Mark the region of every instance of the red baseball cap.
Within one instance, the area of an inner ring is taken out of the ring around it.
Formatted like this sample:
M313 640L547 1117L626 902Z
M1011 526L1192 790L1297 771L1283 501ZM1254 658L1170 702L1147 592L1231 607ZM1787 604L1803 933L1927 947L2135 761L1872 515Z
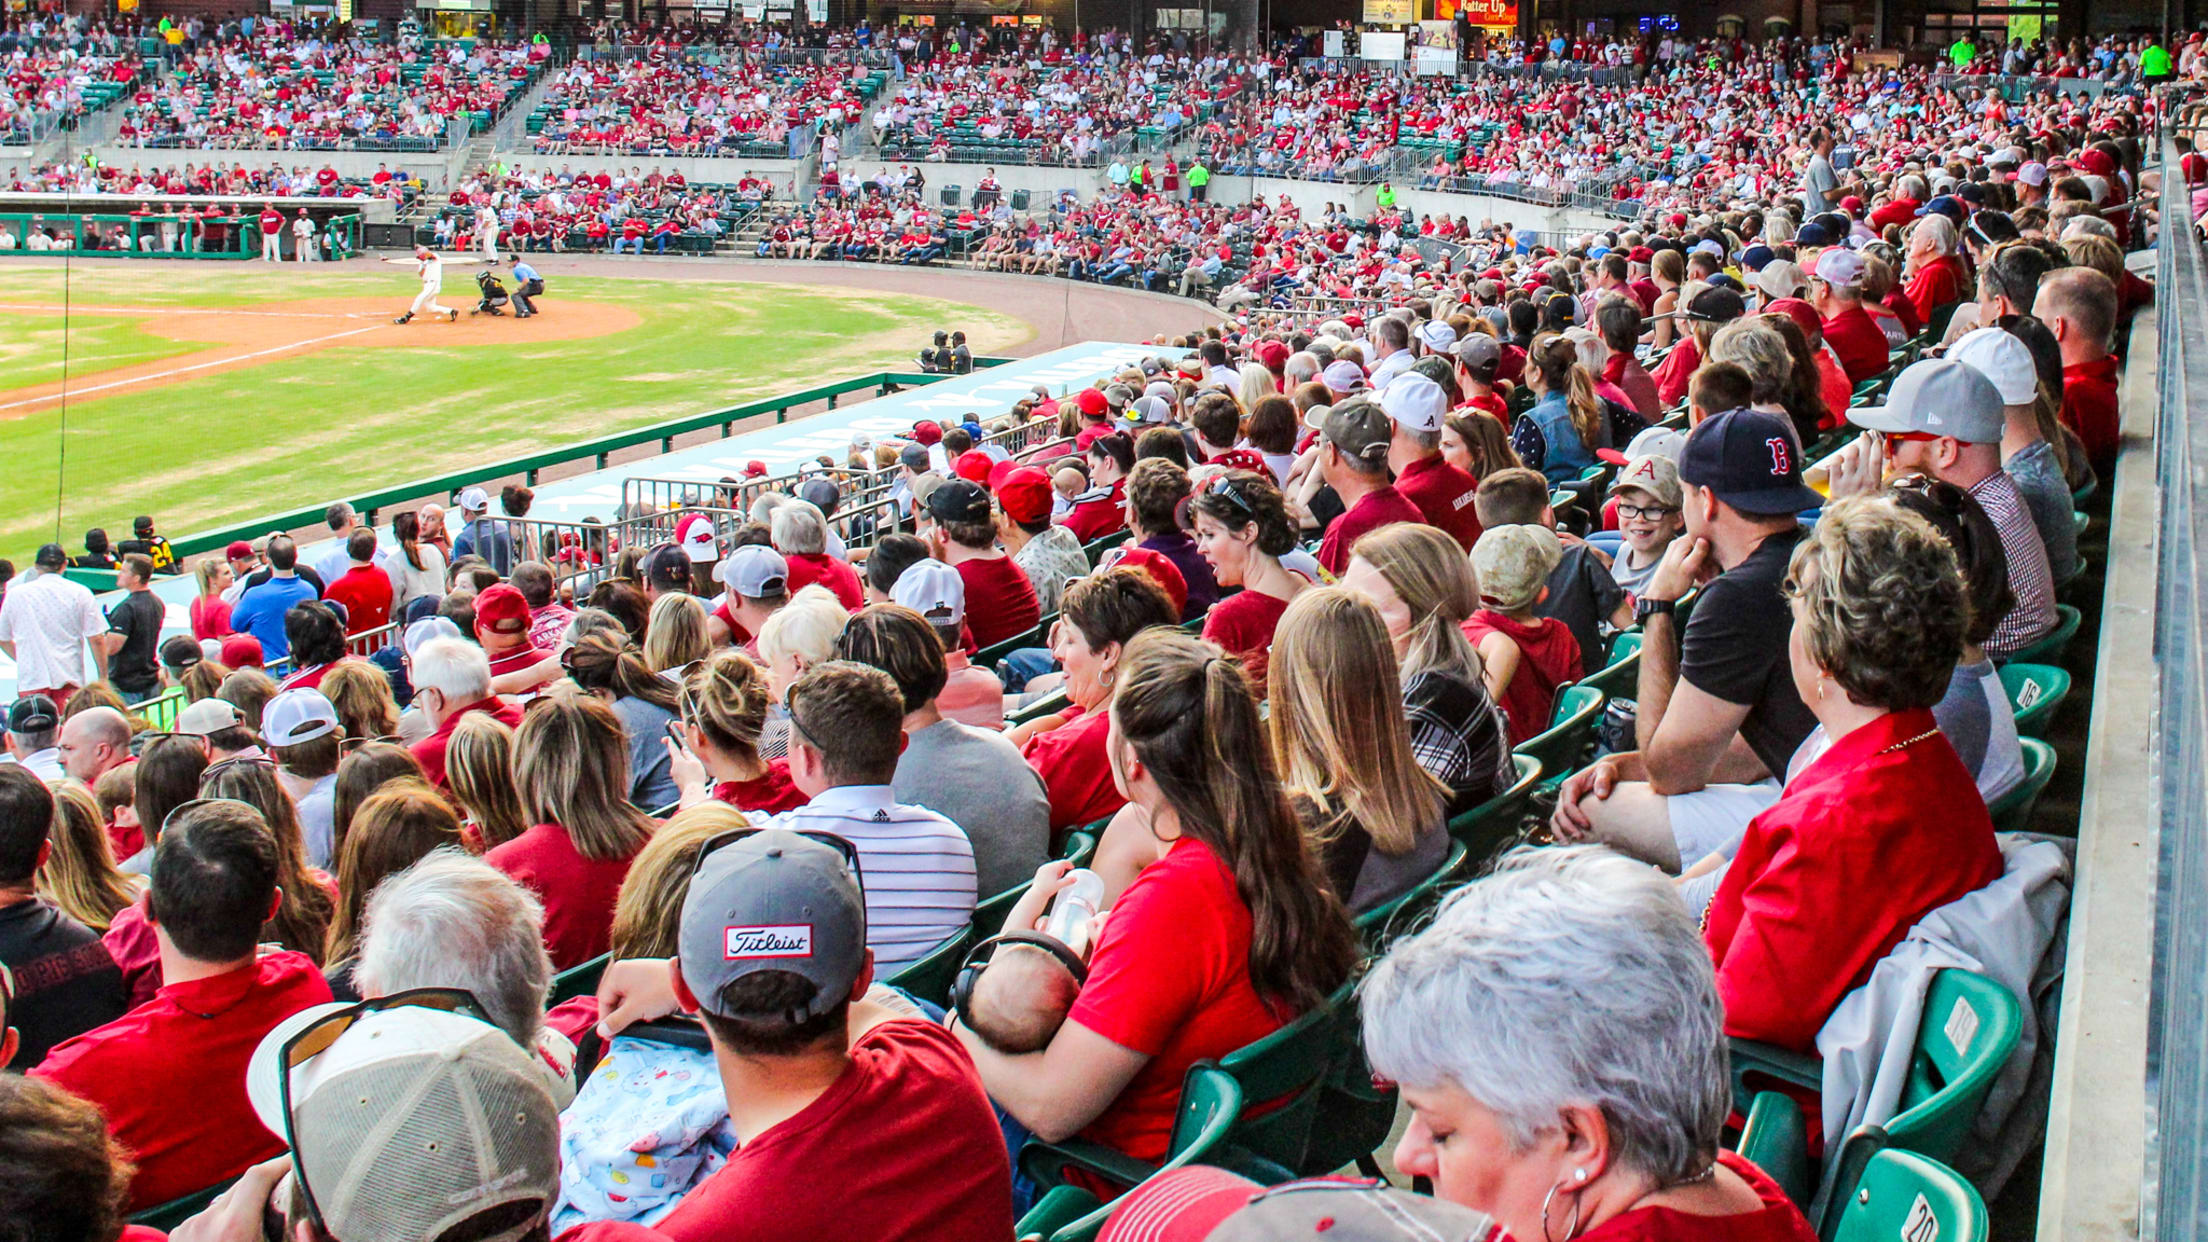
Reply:
M237 540L228 544L225 550L226 559L234 560L251 558L253 554L250 544L243 540Z
M954 469L957 476L977 483L986 483L994 463L993 459L986 453L978 449L972 449L961 455L954 464Z
M1647 263L1652 262L1653 252L1651 248L1644 245L1632 247L1628 255L1628 261L1632 263Z
M931 446L941 442L943 433L940 425L931 420L923 420L915 424L912 435L914 441L925 446Z
M1138 547L1126 547L1108 559L1109 568L1130 567L1145 572L1164 589L1173 604L1176 614L1186 613L1188 590L1185 578L1169 558L1154 550Z
M995 493L1006 516L1016 523L1031 523L1048 518L1053 506L1053 488L1050 479L1042 470L1032 466L1016 466L994 484Z
M259 668L264 666L265 662L262 646L257 638L249 634L232 634L222 640L220 651L220 662L234 670L244 668Z
M1255 350L1255 356L1260 363L1277 376L1282 373L1290 353L1285 343L1274 340L1267 340L1259 343Z
M1822 338L1822 322L1816 311L1804 300L1797 298L1775 299L1763 308L1764 313L1781 313L1793 320L1807 337Z
M744 473L746 477L761 477L766 475L768 471L767 467L763 461L754 460L747 463Z
M507 635L525 633L529 625L529 607L521 592L509 583L498 583L482 591L474 601L475 624L478 631Z
M1219 454L1209 459L1207 464L1221 466L1230 469L1246 470L1271 477L1263 457L1253 449L1237 448Z
M1091 387L1081 390L1075 397L1076 404L1083 416L1093 419L1104 418L1108 412L1108 404L1104 393L1099 389Z

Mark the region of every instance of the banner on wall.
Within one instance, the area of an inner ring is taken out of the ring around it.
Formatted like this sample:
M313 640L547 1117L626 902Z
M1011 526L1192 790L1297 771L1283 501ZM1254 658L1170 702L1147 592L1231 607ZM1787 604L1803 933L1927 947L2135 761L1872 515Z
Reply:
M1322 52L1324 56L1331 58L1340 58L1346 54L1345 32L1338 30L1328 30L1323 32Z
M1360 36L1360 56L1367 61L1402 61L1405 57L1406 39L1402 33L1369 31Z
M1416 20L1417 0L1363 0L1363 22L1368 25L1408 25Z
M1453 22L1461 10L1473 26L1493 29L1515 29L1518 24L1518 6L1515 0L1435 0L1434 15L1438 21Z

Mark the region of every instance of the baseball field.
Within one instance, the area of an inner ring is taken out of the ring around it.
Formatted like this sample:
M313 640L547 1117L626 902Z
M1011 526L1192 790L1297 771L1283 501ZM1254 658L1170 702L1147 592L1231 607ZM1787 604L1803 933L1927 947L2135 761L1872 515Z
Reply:
M358 259L347 264L281 268L230 263L8 264L0 293L0 554L23 564L36 544L56 537L75 551L87 526L104 526L122 538L134 513L154 513L172 535L880 369L905 366L933 330L963 328L980 354L1025 340L1030 328L1012 315L939 299L849 288L651 275L552 275L537 318L473 317L476 265L448 264L441 303L462 310L457 323L428 315L402 327L391 323L419 290L411 267Z

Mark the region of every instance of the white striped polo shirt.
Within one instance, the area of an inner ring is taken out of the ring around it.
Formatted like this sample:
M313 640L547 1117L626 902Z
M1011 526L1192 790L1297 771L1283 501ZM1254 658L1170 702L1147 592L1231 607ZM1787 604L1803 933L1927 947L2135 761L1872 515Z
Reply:
M822 792L806 806L774 816L768 824L794 831L826 832L851 840L858 853L868 926L868 944L876 954L875 979L886 979L970 923L976 901L976 873L971 844L962 827L923 806L896 803L890 785L840 786Z

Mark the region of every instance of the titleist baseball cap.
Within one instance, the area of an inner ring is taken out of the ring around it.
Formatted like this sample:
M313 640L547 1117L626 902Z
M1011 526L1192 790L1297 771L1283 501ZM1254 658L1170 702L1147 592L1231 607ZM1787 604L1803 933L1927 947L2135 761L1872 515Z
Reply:
M855 856L812 835L771 828L745 833L702 856L682 906L678 944L681 981L705 1012L730 1019L780 1021L796 1025L827 1013L848 1000L866 962L866 916ZM792 973L815 985L815 995L806 1005L771 1013L743 1012L724 999L727 988L750 975L770 971Z

